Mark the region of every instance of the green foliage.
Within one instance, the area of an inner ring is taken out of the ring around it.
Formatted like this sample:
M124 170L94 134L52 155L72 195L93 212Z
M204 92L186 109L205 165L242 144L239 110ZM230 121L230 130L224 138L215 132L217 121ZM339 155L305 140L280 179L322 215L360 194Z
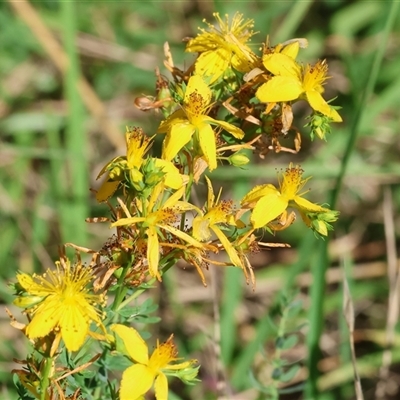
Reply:
M266 399L277 399L285 390L281 385L293 381L301 368L301 360L290 360L291 351L299 344L302 329L304 331L304 326L302 314L303 310L303 303L298 298L299 293L282 291L278 297L277 302L270 315L270 326L274 333L275 340L272 346L268 346L268 340L265 344L267 348L270 347L271 351L263 355L263 367L257 373L252 372L250 376L253 384L259 391L267 395ZM292 391L300 391L302 387L298 386Z
M310 45L303 53L303 62L328 57L332 79L325 86L329 98L337 96L345 123L335 127L327 137L328 145L303 140L302 155L312 154L308 162L296 155L306 172L314 177L313 193L321 203L329 201L327 194L339 172L356 107L364 107L337 208L342 212L336 234L344 240L332 243L333 259L315 259L319 244L297 228L277 234L276 241L289 242L298 252L295 258L289 249L253 258L258 285L254 292L240 285L236 270L225 270L222 283L221 336L222 357L235 391L256 388L260 394L274 391L275 396L304 388L295 385L279 390L266 388L247 374L264 344L275 342L280 352L292 348L300 338L290 329L278 337L279 323L268 317L281 289L302 284L306 289L312 285L308 275L310 265L314 265L313 275L321 277L313 283L322 295L318 301L289 307L286 322L299 316L296 307L321 307L323 313L317 313L307 329L315 333L322 324L325 333L335 338L341 293L336 288L337 280L326 281L321 268L336 270L341 243L348 242L354 251L354 295L360 318L359 328L373 328L380 334L384 331L388 287L382 266L385 255L380 191L383 185L392 185L395 221L397 225L400 203L398 145L398 104L400 100L400 55L396 42L400 27L398 15L391 30L372 97L359 106L375 53L382 48L381 33L389 11L390 2L334 1L317 2L233 2L219 1L194 7L191 2L127 2L116 3L82 2L77 5L76 31L67 35L89 36L89 44L77 43L80 69L104 103L122 134L124 125L157 126L160 117L135 110L132 98L154 92L154 67L163 65L162 45L167 37L177 64L184 65L180 37L193 36L203 17L209 18L214 8L222 14L241 11L256 20L256 29L270 32L272 45L291 36L308 38ZM42 272L57 255L58 245L82 231L94 249L104 238L104 228L83 222L81 206L91 205L85 216L105 215L105 208L87 197L89 193L77 193L72 190L78 177L84 176L89 187L99 187L92 172L115 155L114 149L93 116L86 109L73 111L80 127L72 144L66 138L70 122L64 92L65 85L76 86L76 80L64 81L33 34L6 2L0 5L1 38L0 132L0 221L0 297L5 305L12 301L8 284L17 270ZM196 351L205 371L213 371L213 365L208 361L209 339L213 326L209 292L194 280L190 271L179 271L172 284L158 292L156 298L130 308L122 308L116 312L126 319L135 318L144 323L157 323L155 304L161 299L160 313L168 316L167 329L174 330L184 352ZM265 164L271 159L284 165L288 158L283 152L276 154L269 153L263 162L254 155L252 164L232 175L222 168L213 173L213 177L231 185L237 199L245 193L252 179L275 178L275 171ZM5 340L0 346L2 392L6 398L31 398L12 382L10 361L26 353L24 345L16 340L17 333L9 330L9 319L5 316L1 319ZM363 353L371 352L371 358L361 359L368 384L374 385L381 358L384 343L374 336L359 344ZM324 393L331 394L342 386L351 392L352 365L346 363L338 367L344 375L313 375L314 387L321 382ZM44 21L62 41L64 25L61 21L61 4L53 1L31 2ZM274 378L277 383L287 381L298 367L277 364ZM116 367L121 364L123 357L96 361ZM73 173L70 166L76 158L77 149L81 151L82 162ZM90 378L86 373L69 378L77 385ZM194 392L185 395L187 399L206 398L208 394ZM204 333L193 337L194 327L202 326ZM172 298L177 299L181 309L169 307ZM115 398L115 388L109 387L110 398ZM101 52L91 52L99 44ZM293 141L290 133L284 143ZM393 362L398 365L399 357L395 355ZM207 379L211 373L201 371Z

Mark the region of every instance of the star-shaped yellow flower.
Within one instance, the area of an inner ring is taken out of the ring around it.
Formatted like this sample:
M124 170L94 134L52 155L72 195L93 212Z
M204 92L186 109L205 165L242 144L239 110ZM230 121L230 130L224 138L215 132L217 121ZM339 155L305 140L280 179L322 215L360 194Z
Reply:
M307 191L303 193L298 193L304 185L310 178L302 179L303 170L298 166L293 167L291 163L283 175L278 189L271 184L261 185L254 188L242 199L241 204L243 208L249 208L253 209L251 216L251 221L254 229L260 228L268 224L282 214L290 206L297 208L302 212L313 213L325 213L330 211L330 210L313 203L302 197Z
M104 166L98 175L97 180L108 171L108 176L97 191L96 198L99 202L106 201L118 188L124 181L128 181L129 185L138 186L143 185L144 175L141 169L145 162L145 156L152 144L152 138L147 136L140 128L127 128L126 135L126 147L127 151L126 156L119 156L114 158ZM184 183L185 177L180 174L178 169L169 161L152 157L153 165L161 170L165 174L164 181L166 186L175 189L180 188Z
M166 374L170 371L175 372L181 372L187 370L186 377L186 381L194 381L198 370L192 367L197 361L191 360L176 364L172 363L178 359L176 347L172 341L173 335L164 343L158 344L150 357L147 345L136 330L120 324L115 324L111 328L124 343L126 352L129 358L136 363L129 367L123 372L120 390L120 400L136 400L149 391L154 384L156 400L168 400L168 382Z
M91 293L89 285L93 279L92 270L78 262L73 264L66 257L62 257L56 264L56 271L49 270L44 274L31 276L25 273L17 273L17 280L25 292L23 296L18 297L13 304L25 308L31 319L26 329L26 335L32 339L44 337L51 332L55 333L57 342L62 338L68 351L77 351L82 345L87 335L92 333L89 328L92 321L102 327L100 312L96 306L104 303L104 296Z
M254 20L243 20L243 15L237 12L233 17L230 24L227 14L224 22L217 13L213 13L219 26L219 28L209 24L209 31L200 28L201 33L195 38L189 41L186 48L186 52L198 52L200 54L195 64L195 70L197 74L207 77L209 82L212 83L222 77L227 70L232 68L243 73L248 72L254 68L258 62L258 58L246 44L254 33L251 29L254 27Z
M150 275L160 280L162 279L158 270L159 266L160 254L159 241L160 229L166 231L192 245L196 247L203 248L202 244L186 233L174 226L179 222L179 215L186 211L196 209L196 207L187 202L178 200L184 195L185 187L182 187L171 195L167 200L163 200L165 189L165 184L161 181L154 189L148 201L144 205L138 198L136 200L139 216L132 216L128 215L127 218L122 218L113 223L111 227L125 226L132 225L139 229L140 234L147 236L147 256Z
M216 145L216 134L213 129L213 125L224 129L238 139L240 139L244 136L244 132L239 128L231 124L224 121L214 119L207 114L211 105L212 92L200 75L194 75L189 79L184 96L182 108L173 113L167 120L163 121L158 129L158 133L167 133L163 146L162 158L169 161L173 159L184 146L193 138L195 143L201 150L210 170L217 168Z
M125 178L125 172L129 175L129 179L135 182L141 181L143 179L143 175L139 170L144 160L145 155L151 146L152 142L152 138L146 136L140 128L136 128L132 129L127 127L125 136L126 142L126 148L127 152L126 156L119 156L114 158L105 165L97 176L97 180L107 172L108 172L108 176L97 191L96 198L99 202L105 201L111 196L112 196Z
M266 69L275 75L260 87L256 92L256 96L262 103L270 103L283 102L295 100L300 97L304 97L313 109L329 117L335 122L341 122L342 119L335 109L330 106L324 99L321 94L324 91L322 86L325 81L328 68L326 61L318 61L316 65L312 66L308 64L304 66L299 65L294 59L297 54L297 51L291 51L296 48L291 45L290 52L284 49L278 53L267 54L263 56L263 63Z
M193 234L194 238L200 241L205 241L210 239L212 235L212 231L216 235L225 251L226 251L233 265L243 268L243 264L237 252L229 240L218 225L221 224L236 226L233 214L233 205L231 201L220 201L220 192L216 200L211 182L207 176L208 196L205 213L201 213L193 219Z

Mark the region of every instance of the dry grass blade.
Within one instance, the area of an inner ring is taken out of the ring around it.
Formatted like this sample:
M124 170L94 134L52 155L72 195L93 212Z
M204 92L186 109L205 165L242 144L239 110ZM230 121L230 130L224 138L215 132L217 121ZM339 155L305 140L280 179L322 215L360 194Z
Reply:
M393 209L392 192L389 186L386 186L384 190L383 212L384 220L384 226L386 242L388 267L387 271L389 283L389 292L388 309L386 325L386 349L383 353L382 360L382 364L379 373L379 381L376 388L375 396L378 400L386 398L386 388L389 376L389 368L392 361L392 353L391 349L394 343L395 335L395 326L398 320L399 308L399 299L400 277L398 270L397 254L396 249Z
M363 400L364 398L361 385L360 378L357 367L354 343L354 308L348 284L345 274L343 276L343 312L349 331L349 338L351 353L352 362L354 374L354 382L357 400Z
M21 0L17 2L8 0L10 4L14 9L18 15L27 25L40 43L47 52L53 62L63 75L66 73L68 66L68 58L64 51L57 41L52 33L46 26L36 11L27 0ZM124 146L123 139L118 130L106 116L106 108L85 78L80 77L78 84L78 89L81 95L85 105L92 114L99 122L99 126L102 126L110 142L117 148Z

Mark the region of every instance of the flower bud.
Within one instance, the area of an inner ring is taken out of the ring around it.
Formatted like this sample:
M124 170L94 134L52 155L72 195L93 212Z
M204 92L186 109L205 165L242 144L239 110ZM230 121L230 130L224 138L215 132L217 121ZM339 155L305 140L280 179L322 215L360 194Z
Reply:
M111 180L118 181L123 180L124 174L124 170L121 166L117 165L111 169L109 173L109 176Z
M190 367L180 370L176 371L174 375L181 379L184 383L189 384L194 384L194 383L199 381L197 378L199 368L201 368L198 366L196 367ZM198 361L196 360L190 360L193 363Z
M18 296L13 302L14 305L21 308L30 308L41 302L44 298L43 296Z
M250 160L246 155L239 153L235 153L229 157L229 160L230 164L236 167L241 167L248 164L250 161Z

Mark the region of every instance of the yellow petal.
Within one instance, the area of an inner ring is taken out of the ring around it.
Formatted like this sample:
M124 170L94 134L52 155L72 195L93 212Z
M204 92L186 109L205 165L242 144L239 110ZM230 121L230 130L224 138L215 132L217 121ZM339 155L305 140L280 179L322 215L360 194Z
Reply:
M318 221L314 221L314 229L319 233L322 235L326 236L328 235L328 231L326 223L324 221L320 221L316 220Z
M192 223L193 234L194 238L195 238L200 241L204 241L208 240L211 236L211 232L209 228L210 224L210 222L208 219L204 219L201 215L195 217Z
M342 120L341 116L327 103L321 95L321 94L316 91L312 90L314 91L308 91L306 92L306 96L307 100L312 108L317 111L331 118L335 122L341 122Z
M155 165L160 168L162 168L163 172L166 174L164 178L164 182L166 186L171 188L174 189L179 189L183 184L183 179L181 174L180 174L178 169L172 162L160 159L155 159Z
M50 293L41 285L39 285L33 280L32 276L25 273L17 273L16 277L18 281L18 282L23 288L24 289L31 294L41 296L46 296Z
M331 118L332 118L333 123L334 122L341 122L343 121L341 116L340 115L336 110L331 107L331 112L329 116Z
M131 225L136 223L145 221L145 218L143 217L133 217L129 218L123 218L119 219L112 224L111 227L116 227L120 226Z
M293 59L296 59L299 51L300 45L299 41L294 41L294 42L287 44L289 45L284 46L280 53L288 56Z
M181 122L173 125L164 140L163 145L162 158L168 161L172 160L176 155L190 140L196 128L186 120L185 122Z
M147 248L147 256L149 267L149 272L151 276L156 277L161 282L161 277L158 271L159 262L160 256L159 242L157 232L154 227L149 227L146 232L148 237Z
M164 209L173 207L177 202L183 195L185 191L185 187L181 186L178 190L173 193L164 203L162 208Z
M99 203L107 201L115 192L120 184L120 182L119 181L115 181L105 180L102 184L98 190L96 194L96 199Z
M126 369L123 374L121 383L120 392L120 400L136 400L142 395L146 393L151 387L155 378L154 374L146 365L136 364Z
M145 342L137 331L133 328L128 327L124 325L119 324L115 324L111 326L111 330L113 331L120 337L124 344L127 352L132 359L137 362L143 364L148 364L149 359L148 356L148 348Z
M13 302L14 305L21 308L29 308L41 302L44 298L43 296L38 296L30 295L28 296L20 296L16 298Z
M201 213L201 210L197 207L196 206L185 201L178 201L174 203L175 204L171 207L179 213L187 211L195 210L197 213Z
M111 165L119 159L123 159L125 157L118 156L114 158L104 166L103 167L99 173L96 179L96 180L100 178L108 169Z
M174 235L180 238L190 244L196 247L201 248L203 247L203 244L193 238L186 233L181 231L178 229L168 225L165 225L159 224L160 228L161 228L168 231Z
M149 210L153 210L158 200L162 198L162 194L164 193L165 189L165 185L162 179L153 189L147 203L147 209Z
M63 312L59 323L61 331L61 335L66 347L70 351L77 351L82 345L84 341L89 330L89 326L84 316L80 311L76 304L72 304L68 307L63 307Z
M275 76L261 86L259 88L256 92L256 96L260 101L264 103L274 102L281 102L293 100L297 99L303 91L302 83L296 78L289 76Z
M51 298L46 298L38 307L32 320L27 327L26 333L29 338L33 339L46 336L52 330L58 325L63 310L60 306L60 302Z
M167 377L161 372L160 372L155 381L155 395L157 400L168 400L168 384Z
M182 370L190 367L194 364L198 362L197 361L196 359L192 359L192 360L181 362L183 363L169 364L163 367L163 370L168 370L173 371Z
M258 201L251 215L251 221L255 229L262 227L276 218L285 211L288 205L288 201L283 198L278 192L276 192L265 196Z
M300 67L294 59L288 55L281 53L274 53L272 54L268 54L263 57L263 63L266 69L275 75L285 76L289 77L293 77L299 80L301 75Z
M227 122L218 120L213 120L217 123L216 124L220 126L228 132L233 136L238 139L242 139L244 137L244 133L243 130Z
M207 184L208 191L207 202L207 209L211 209L213 207L215 199L215 197L211 180L206 176L205 177Z
M212 94L211 90L200 75L193 75L189 80L187 86L184 98L184 104L190 108L192 102L191 95L195 93L199 94L202 98L203 106L207 106L211 102ZM197 59L196 64L199 63Z
M165 133L169 131L173 125L185 122L187 119L183 109L178 109L165 120L160 123L160 125L157 130L157 133Z
M266 184L264 185L259 185L255 187L241 200L241 204L243 205L253 203L254 201L258 201L260 198L265 196L271 193L278 193L278 190L271 184Z
M203 123L199 128L198 132L199 142L202 151L205 159L208 165L210 171L211 171L217 168L216 151L215 134L211 126L207 123Z
M226 251L233 265L238 267L243 268L243 265L235 249L224 234L218 227L214 225L212 229L220 241L222 245Z
M320 212L329 211L329 210L316 204L315 204L304 198L299 196L296 196L293 200L300 209L304 211L311 212Z
M214 48L215 47L213 43L212 42L212 34L211 34L207 32L202 33L204 34L200 34L193 38L188 41L185 50L185 52L193 52L202 53L210 50Z
M195 69L198 74L207 78L208 77L210 81L210 84L213 83L223 76L224 72L229 68L229 64L231 56L231 52L222 48L216 49L218 50L207 51L203 53L197 58L196 63Z

